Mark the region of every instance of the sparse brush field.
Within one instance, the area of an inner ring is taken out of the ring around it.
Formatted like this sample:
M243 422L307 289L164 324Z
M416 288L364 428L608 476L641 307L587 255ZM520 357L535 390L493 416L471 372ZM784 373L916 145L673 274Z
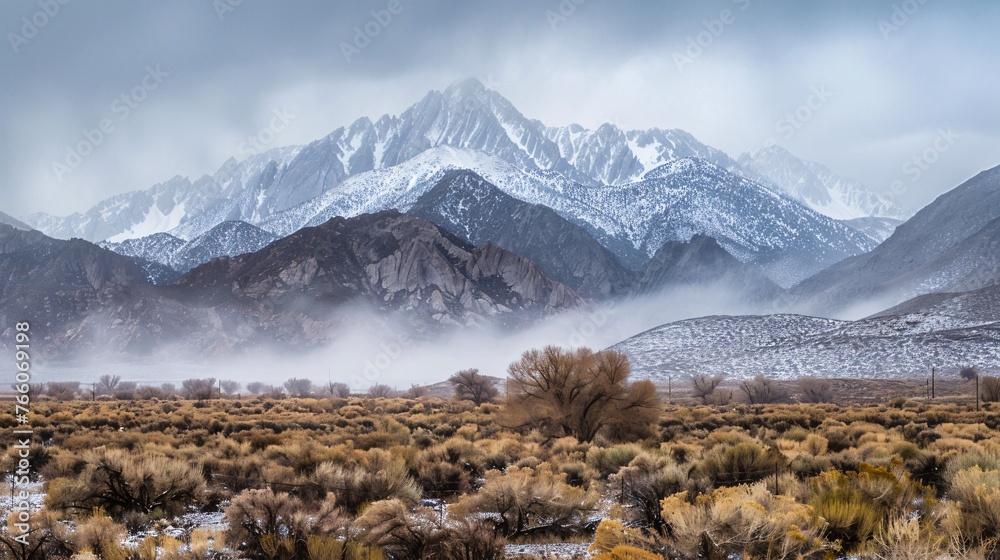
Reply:
M455 398L326 397L322 398L227 397L198 400L180 398L63 400L40 397L34 403L32 464L45 507L33 516L29 547L12 542L10 527L2 536L0 558L208 559L411 560L485 560L509 558L584 557L612 560L679 558L997 558L1000 533L1000 421L995 402L976 412L974 404L899 398L889 404L840 406L833 404L702 405L690 400L663 405L650 400L646 385L626 385L597 430L580 414L528 403L509 396L481 404ZM604 372L615 370L614 355L569 355ZM13 470L12 443L7 443L5 471ZM0 428L14 429L13 419L0 418ZM640 402L641 412L626 408Z

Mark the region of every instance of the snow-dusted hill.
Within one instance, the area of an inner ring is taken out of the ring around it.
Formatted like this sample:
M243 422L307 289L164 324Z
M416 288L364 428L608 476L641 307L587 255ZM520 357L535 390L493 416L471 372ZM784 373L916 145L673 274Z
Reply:
M913 213L900 205L891 194L876 192L858 181L838 176L819 163L802 160L777 145L759 150L753 154L746 153L739 157L739 165L747 176L768 185L773 185L777 191L785 194L820 213L838 220L851 220L859 218L877 217L905 220Z
M743 379L759 375L782 379L806 376L876 378L924 378L933 366L946 373L971 365L978 366L985 373L1000 372L1000 322L969 319L930 313L915 313L899 316L876 317L855 322L849 322L794 315L744 316L740 317L718 316L687 320L661 326L628 339L612 347L628 354L635 375L656 380L695 374L721 375Z
M100 243L101 246L122 255L136 258L145 263L154 263L167 269L146 267L156 283L172 280L181 274L199 265L221 256L234 256L256 252L277 239L275 235L267 231L247 223L238 221L226 221L188 242L167 233L159 233L136 239L129 239L114 243L108 242Z

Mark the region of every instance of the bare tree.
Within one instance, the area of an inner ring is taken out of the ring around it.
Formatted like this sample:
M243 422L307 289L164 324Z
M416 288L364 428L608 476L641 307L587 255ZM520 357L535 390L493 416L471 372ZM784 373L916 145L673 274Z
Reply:
M983 402L1000 402L1000 378L993 376L983 376L981 379L981 394Z
M412 399L419 399L425 397L429 392L429 387L414 384L409 388L405 394L406 397Z
M392 388L386 385L382 384L374 384L368 389L367 393L369 397L374 398L388 398L392 396L394 392Z
M107 374L101 376L98 381L96 387L96 391L98 395L107 395L112 393L118 386L121 380L120 376Z
M766 404L780 402L787 399L787 394L777 386L773 380L767 378L762 375L759 375L751 380L743 380L739 386L740 391L743 392L750 404Z
M182 382L182 393L186 398L194 400L205 400L211 398L216 381L214 378L208 378L204 379L187 379Z
M972 381L976 379L979 375L979 369L975 367L964 367L960 369L959 374L961 378L967 381Z
M324 387L324 391L332 396L340 398L349 398L351 391L349 385L341 382L328 382Z
M123 382L118 383L112 394L118 400L131 400L135 399L135 395L138 385L136 382Z
M447 380L454 387L455 397L461 400L468 400L473 402L477 406L490 401L497 397L498 391L493 382L489 377L480 374L478 369L469 369L460 371Z
M656 421L660 408L654 385L648 380L630 382L630 366L627 358L623 353L607 350L596 353L586 348L571 350L550 346L543 349L525 352L520 360L509 365L509 390L504 412L505 422L512 428L539 429L550 437L573 436L584 442L592 441L599 431L606 427L620 434L643 431Z
M290 378L283 384L289 395L295 397L307 397L312 393L313 385L311 380L304 378Z
M239 392L242 386L242 384L236 381L230 380L224 380L219 382L220 390L221 388L222 393L228 396L232 396Z
M257 395L268 392L272 387L262 382L250 382L246 387L249 394Z
M814 377L804 377L798 380L798 385L801 392L801 401L807 403L826 403L832 401L832 386L828 380L821 379Z
M80 389L80 382L48 382L45 387L45 393L49 396L57 400L73 400Z
M713 394L724 379L721 375L710 376L705 374L699 374L693 376L691 380L692 384L692 392L694 397L701 400L705 404L709 403L709 397Z

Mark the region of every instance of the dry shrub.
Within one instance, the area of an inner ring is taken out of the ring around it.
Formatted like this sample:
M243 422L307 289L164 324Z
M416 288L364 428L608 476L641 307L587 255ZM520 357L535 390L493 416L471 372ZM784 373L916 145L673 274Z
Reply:
M43 509L31 515L28 533L22 534L15 524L24 522L19 519L19 513L15 511L10 512L6 518L6 526L0 533L0 558L8 558L12 560L46 560L50 558L66 558L73 554L72 536L68 527L58 519L57 515L43 508ZM20 536L24 542L14 539Z
M843 551L849 551L874 535L884 530L891 515L907 515L927 512L922 509L930 499L929 490L912 480L907 472L899 466L891 469L862 464L857 472L828 471L812 480L814 495L812 502L814 517L828 524L827 535L832 539L840 542Z
M640 446L632 444L624 444L608 448L598 447L591 447L586 453L586 464L590 467L598 471L602 479L606 478L631 462L643 451Z
M404 504L397 499L374 502L354 524L354 529L360 539L367 543L383 548L392 560L504 560L504 541L496 537L494 533L480 522L449 516L448 522L443 521L438 513L425 507L409 513Z
M187 506L201 502L206 486L200 465L172 458L153 452L131 452L115 449L102 449L85 455L86 467L77 479L54 483L56 492L49 492L46 498L47 504L58 509L83 509L103 508L118 520L129 511L152 515L168 515L176 513Z
M709 479L714 485L723 486L729 486L754 482L775 474L776 470L783 466L784 460L780 453L775 450L769 449L756 442L750 441L745 441L732 445L718 446L708 453L698 466L698 472Z
M922 527L919 519L896 516L890 520L883 531L878 533L869 547L880 559L891 560L937 560L944 557L946 539L935 534L926 527Z
M420 497L420 488L410 476L404 461L382 449L372 449L367 452L361 464L347 466L329 462L320 464L313 476L314 482L337 497L338 504L351 513L357 513L365 504L388 499L398 499L409 504L414 504Z
M73 537L74 542L78 550L95 554L104 560L126 560L128 553L120 543L127 534L125 527L116 523L101 510L97 509L91 515L79 523Z
M663 560L663 556L634 547L626 545L620 545L609 551L601 553L593 557L593 560Z
M706 550L712 558L739 555L748 558L782 559L787 558L821 557L828 545L821 537L822 523L817 522L811 514L810 508L786 496L773 496L762 482L758 484L716 489L712 494L700 496L691 504L685 492L662 500L662 514L669 527L670 542L681 551Z
M511 467L505 473L490 471L485 474L485 483L477 493L465 496L451 510L457 515L470 517L479 514L493 523L496 532L508 538L551 534L563 535L583 532L588 515L594 508L595 498L583 489L571 486L565 482L565 475L555 475L547 465L541 465L538 469Z
M951 478L951 487L947 497L954 508L945 519L944 524L949 534L957 541L967 546L995 545L1000 535L1000 470L983 470L977 464L969 468L954 473Z
M235 548L248 557L258 559L269 559L277 556L288 557L300 557L306 553L304 547L309 535L335 535L343 533L347 522L332 496L323 502L316 510L306 507L301 500L284 493L274 493L271 489L245 491L235 498L225 511L225 520L228 525L226 540L235 544Z
M665 498L685 490L690 485L687 471L665 458L656 458L646 454L640 454L627 466L622 468L609 478L611 491L618 490L620 494L619 501L633 513L633 521L642 527L651 529L655 534L663 535L666 531L666 524L662 518L660 502Z

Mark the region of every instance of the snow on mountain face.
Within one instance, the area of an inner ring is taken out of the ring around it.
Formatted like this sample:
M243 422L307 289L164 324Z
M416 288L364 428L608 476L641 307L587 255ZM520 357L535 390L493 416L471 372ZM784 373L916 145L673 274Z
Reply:
M230 159L218 172L192 183L181 177L153 188L108 199L87 213L63 218L35 215L32 224L55 236L119 242L163 230L189 241L225 221L243 221L284 236L306 225L317 225L334 216L351 216L392 208L406 210L450 169L470 169L518 200L547 206L584 228L631 268L638 269L665 241L686 241L698 233L716 238L724 248L742 260L761 263L780 284L789 285L837 259L866 250L873 240L785 200L755 183L724 170L736 165L723 153L703 145L688 134L677 130L622 131L609 124L590 132L577 126L550 128L524 117L504 97L471 79L429 94L397 117L385 116L373 122L365 117L306 146L274 149L238 162ZM675 172L663 173L665 163L684 162Z
M659 129L623 131L611 124L605 124L593 131L575 124L565 127L551 127L544 130L547 137L557 145L563 158L586 175L603 184L617 185L640 180L646 172L676 159L691 157L704 159L724 168L735 167L735 162L724 153L699 142L690 134L681 130L663 130Z
M166 233L159 233L140 238L126 240L118 242L102 242L101 246L119 254L135 258L165 267L178 273L173 275L165 275L162 269L147 269L158 283L164 280L170 280L199 265L222 256L234 256L256 252L278 238L271 233L248 223L236 221L226 221L188 242Z
M630 338L612 347L627 354L635 376L664 381L667 377L701 374L746 378L761 374L772 378L791 379L803 376L876 378L923 378L933 365L946 372L975 362L985 372L1000 372L1000 323L965 320L938 315L914 314L846 322L792 315L729 317L708 317L667 324Z
M406 211L449 170L469 169L517 200L550 207L565 218L584 227L627 265L637 269L667 241L688 242L696 233L715 237L726 250L744 262L755 262L764 266L779 283L787 286L842 258L869 250L875 244L870 238L845 225L811 211L755 183L700 159L682 159L647 173L643 181L616 186L591 187L570 181L556 173L520 168L480 152L437 147L394 167L358 175L314 200L265 221L261 226L282 236L307 225L317 225L335 216L352 216L391 208Z
M869 217L879 217L906 220L913 213L897 203L891 195L877 193L860 182L838 176L819 163L801 160L779 146L772 146L751 154L743 154L739 159L739 164L748 176L765 184L774 185L778 191L787 195L820 213L839 220L847 220Z

